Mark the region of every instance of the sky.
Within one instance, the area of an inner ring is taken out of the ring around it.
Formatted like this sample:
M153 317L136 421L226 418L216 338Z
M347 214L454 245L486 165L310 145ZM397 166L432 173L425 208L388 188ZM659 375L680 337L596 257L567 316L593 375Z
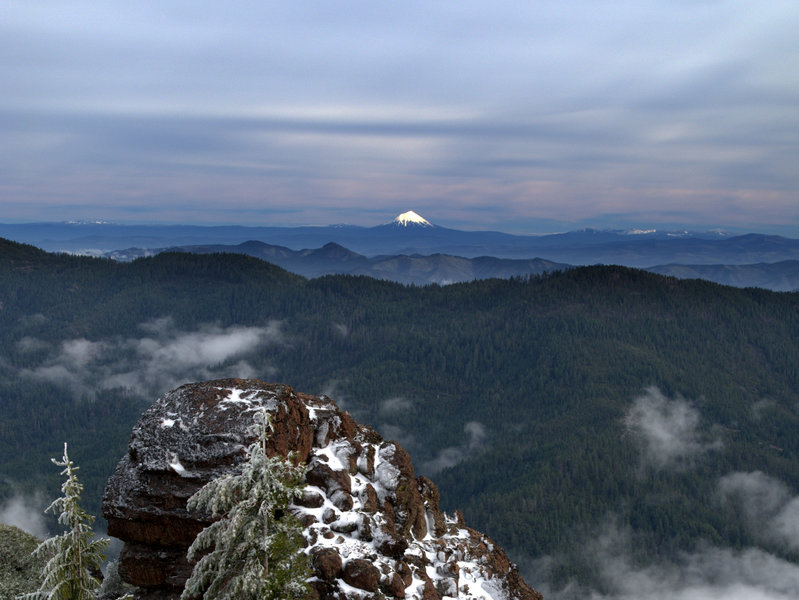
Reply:
M342 2L137 1L129 2L3 0L0 11L0 222L101 219L119 222L272 225L382 224L408 209L446 227L540 233L586 227L722 228L799 235L799 3L794 0L643 0L547 2Z

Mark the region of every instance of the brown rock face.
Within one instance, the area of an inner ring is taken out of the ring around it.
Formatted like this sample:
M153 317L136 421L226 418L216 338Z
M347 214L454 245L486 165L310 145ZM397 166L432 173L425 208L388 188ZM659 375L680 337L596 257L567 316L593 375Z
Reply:
M312 562L314 570L319 577L324 581L329 583L340 576L342 571L342 560L336 548L324 547L315 549L312 553Z
M343 580L350 585L359 589L371 592L377 591L380 580L380 572L369 560L358 558L350 560L344 567L343 572Z
M124 580L140 588L138 598L178 598L192 567L186 562L186 550L198 533L211 522L208 516L186 511L187 498L211 479L236 470L245 457L245 449L252 441L253 413L262 406L272 413L275 430L267 445L270 455L287 455L294 451L308 466L306 494L292 508L305 527L306 549L313 566L312 595L322 600L370 597L381 593L392 598L497 598L539 600L540 595L525 584L505 554L491 540L440 512L438 488L429 479L415 476L409 455L396 443L384 441L374 430L360 425L327 398L295 393L290 387L253 380L228 379L185 385L163 396L146 411L133 430L128 451L107 484L103 500L103 514L109 524L108 533L125 541L118 571Z

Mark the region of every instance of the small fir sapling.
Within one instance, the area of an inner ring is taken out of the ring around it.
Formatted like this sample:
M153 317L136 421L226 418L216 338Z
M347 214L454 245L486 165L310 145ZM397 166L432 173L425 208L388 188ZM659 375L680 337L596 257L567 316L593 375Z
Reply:
M86 513L78 504L83 488L76 475L78 469L68 457L66 442L61 462L51 458L53 463L64 468L61 474L67 477L62 486L63 496L52 502L46 510L58 515L58 522L68 528L66 532L43 541L34 551L34 555L47 561L43 569L43 581L38 591L18 597L27 600L93 600L102 582L92 573L99 573L104 557L104 550L110 541L106 538L96 538L91 527L95 517Z
M307 579L310 573L308 559L302 548L303 541L301 525L288 510L289 502L303 494L303 482L306 470L304 465L293 465L293 457L266 457L266 442L272 427L270 415L263 407L255 416L255 433L257 440L249 446L240 474L227 475L211 481L193 495L187 504L189 511L204 511L219 519L202 531L189 548L188 557L190 562L199 558L185 586L181 600L202 597L206 600L217 599L299 599L308 596Z

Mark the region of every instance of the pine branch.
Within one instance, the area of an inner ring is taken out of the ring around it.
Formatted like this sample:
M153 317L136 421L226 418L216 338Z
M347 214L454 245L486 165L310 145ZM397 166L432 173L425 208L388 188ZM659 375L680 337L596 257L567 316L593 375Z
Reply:
M201 510L219 518L200 533L189 548L188 557L191 562L200 556L184 589L182 600L201 595L206 599L300 598L307 594L308 558L301 549L302 537L300 525L287 516L277 520L273 517L277 510L285 512L291 499L302 495L302 484L306 471L304 465L294 466L287 458L266 456L266 442L272 427L269 413L262 408L255 416L254 432L257 439L247 449L247 460L242 464L240 473L224 476L210 482L194 494L187 503L189 510Z

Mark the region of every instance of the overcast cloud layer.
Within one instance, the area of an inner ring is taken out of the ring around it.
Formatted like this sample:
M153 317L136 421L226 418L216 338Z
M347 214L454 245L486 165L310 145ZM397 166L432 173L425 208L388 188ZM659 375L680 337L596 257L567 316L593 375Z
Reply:
M329 3L168 2L104 3L85 1L32 2L8 0L0 20L0 133L0 201L3 221L106 219L133 222L184 222L299 225L341 223L376 225L410 208L438 224L453 227L534 232L581 226L710 226L777 231L799 237L799 144L799 4L792 0L693 2L622 1L609 4L583 0L567 3L379 3L356 1Z

